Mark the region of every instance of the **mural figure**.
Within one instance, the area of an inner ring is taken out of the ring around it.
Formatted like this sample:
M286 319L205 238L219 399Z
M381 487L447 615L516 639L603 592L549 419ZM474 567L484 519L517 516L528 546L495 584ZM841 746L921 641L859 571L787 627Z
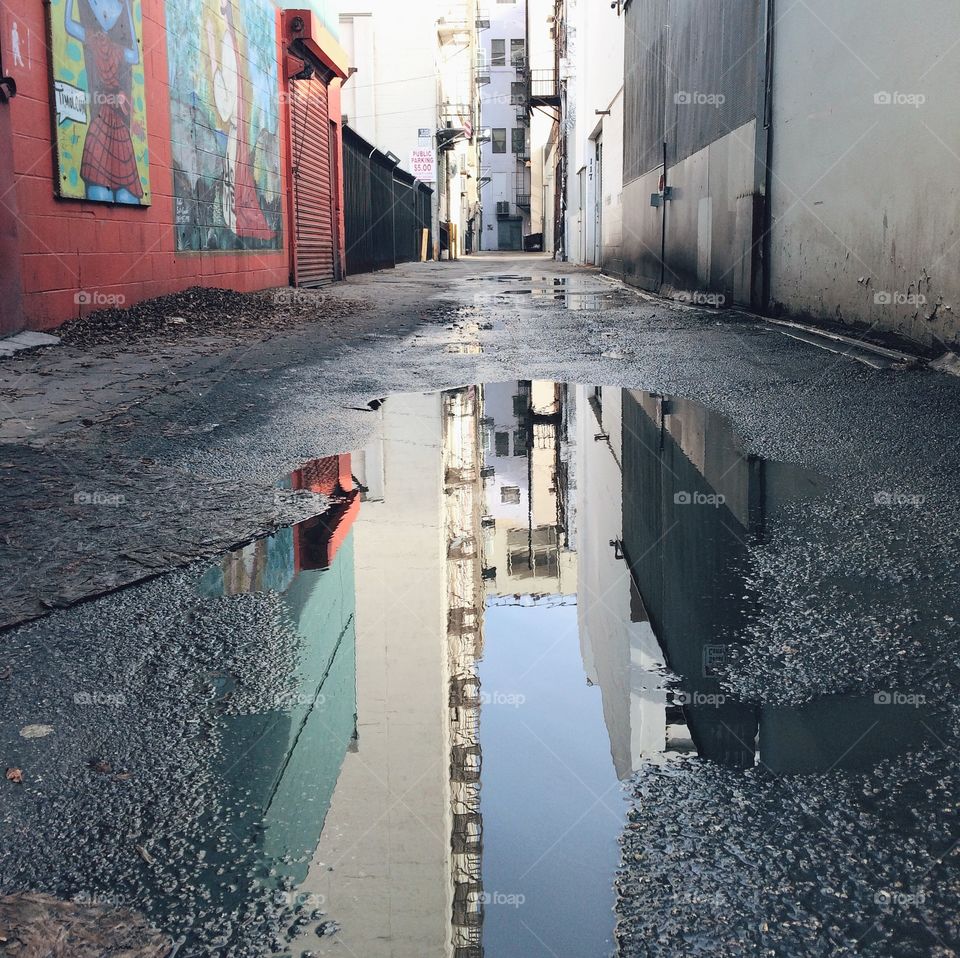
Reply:
M66 0L65 31L83 46L86 67L88 100L91 118L83 146L80 175L86 186L86 199L140 205L144 195L131 132L131 67L140 64L140 53L130 0L80 0L79 21L75 14L75 0Z
M279 102L276 9L271 0L165 0L167 35L196 39L168 47L172 149L177 250L214 251L281 249L283 196L280 189Z
M14 21L11 28L11 42L13 63L14 67L26 67L23 58L21 48L18 24Z
M248 123L242 98L237 49L235 18L232 0L219 0L221 36L218 44L216 34L218 25L209 16L205 24L208 53L211 63L214 99L220 126L218 137L223 150L224 164L220 204L225 225L239 237L263 237L270 234L267 222L258 202L246 132Z

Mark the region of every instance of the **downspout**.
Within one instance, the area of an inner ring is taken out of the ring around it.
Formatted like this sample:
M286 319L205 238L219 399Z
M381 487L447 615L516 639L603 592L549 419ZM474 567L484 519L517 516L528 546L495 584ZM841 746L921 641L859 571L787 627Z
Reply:
M773 115L774 48L775 30L775 0L767 0L766 8L764 105L763 122L766 140L764 182L764 195L762 217L761 263L761 296L758 311L767 315L771 309L772 285L771 268L772 247L773 129L772 125Z
M666 269L665 265L667 234L667 210L669 205L666 201L668 181L667 154L668 147L665 139L662 145L662 162L663 176L662 174L663 186L662 191L664 199L661 205L661 263L660 290L662 290L665 283L665 275Z

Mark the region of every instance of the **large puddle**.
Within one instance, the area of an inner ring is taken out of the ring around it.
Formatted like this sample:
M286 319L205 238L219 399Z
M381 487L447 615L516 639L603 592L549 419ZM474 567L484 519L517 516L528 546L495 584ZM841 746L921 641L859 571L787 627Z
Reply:
M621 849L636 772L664 776L710 768L796 780L858 773L930 745L936 710L897 690L825 695L802 705L760 705L734 696L724 678L759 611L749 584L751 550L778 521L831 494L818 475L746 455L725 420L693 402L636 391L522 381L390 398L377 408L377 434L363 451L308 462L283 485L330 496L330 510L314 519L237 549L215 564L169 575L11 632L2 651L3 742L8 765L22 770L22 782L5 784L0 841L3 892L37 891L71 901L89 914L132 908L170 937L176 955L409 956L413 958L602 958L616 952L616 876L629 889L633 853ZM695 815L680 826L694 842L715 840ZM905 794L890 816L909 823L913 798ZM759 858L798 854L798 848L756 848ZM678 821L665 806L662 829L672 835ZM681 902L684 890L667 886L658 897ZM19 920L0 910L0 933ZM737 896L737 858L726 872Z

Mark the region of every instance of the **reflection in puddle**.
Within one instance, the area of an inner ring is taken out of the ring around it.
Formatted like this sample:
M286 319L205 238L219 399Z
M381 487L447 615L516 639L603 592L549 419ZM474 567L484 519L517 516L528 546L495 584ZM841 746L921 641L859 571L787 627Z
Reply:
M610 955L614 946L613 881L627 809L621 785L639 770L667 775L680 766L791 774L851 772L927 743L927 711L866 696L830 696L799 707L757 705L731 696L722 677L756 612L747 581L751 550L783 512L828 491L817 475L744 454L726 422L697 403L636 391L517 381L388 399L376 408L377 434L363 451L309 462L283 484L328 496L325 514L233 551L191 580L169 577L144 590L142 615L104 599L87 614L104 634L160 642L154 618L200 623L198 649L167 664L172 683L204 690L176 701L188 720L180 737L216 806L182 822L153 812L159 790L176 800L182 781L131 782L123 813L100 823L95 804L65 800L57 812L90 844L103 828L126 830L119 844L153 849L122 873L80 865L45 882L5 853L11 888L39 886L68 898L81 892L141 910L189 954L292 954L477 958L543 955ZM23 631L22 653L45 634L73 688L102 670L68 613ZM159 702L135 691L143 673L113 652L141 712L125 719L146 724ZM10 701L7 735L45 716L25 694ZM117 761L122 723L96 731L98 753ZM76 710L59 716L59 739L68 742L84 716ZM37 853L65 862L55 843ZM249 652L226 654L232 642Z

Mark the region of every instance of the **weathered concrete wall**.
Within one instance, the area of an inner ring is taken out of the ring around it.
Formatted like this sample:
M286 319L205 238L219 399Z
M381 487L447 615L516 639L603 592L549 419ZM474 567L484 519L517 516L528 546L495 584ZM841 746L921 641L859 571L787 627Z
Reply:
M876 4L868 0L812 0L777 11L774 77L771 298L789 314L866 324L901 334L925 344L959 341L960 284L960 125L957 121L957 92L960 88L960 54L955 44L960 31L960 7L952 0L930 0L923 4Z
M658 190L660 170L656 169L625 184L622 192L623 218L622 251L624 268L623 275L625 281L648 290L659 290L661 271L662 211L650 206L650 196Z
M574 262L602 266L604 270L618 276L622 274L620 193L622 189L623 149L624 18L614 7L595 8L586 2L569 9L575 20L577 51L577 73L567 84L575 86L572 144L575 148L571 161L572 181L569 185L569 216L572 225L567 257ZM584 181L582 192L577 177L582 169ZM602 144L602 157L598 160L598 138ZM598 219L602 241L597 242Z
M761 200L755 188L755 153L756 121L752 121L669 168L667 180L673 191L672 199L659 208L650 205L650 195L658 191L659 168L623 187L623 251L626 280L643 288L660 290L661 231L665 215L667 240L663 288L664 292L680 291L704 302L750 305L755 268L756 206Z
M694 302L756 304L762 286L758 255L764 182L756 157L757 149L767 152L757 118L765 116L766 6L758 0L720 0L706 5L687 0L636 0L626 10L626 35L624 65L623 238L624 279L646 288L683 293ZM674 193L659 207L651 207L650 196L659 192L661 173Z
M622 203L623 181L623 96L622 87L609 107L611 115L604 120L602 128L602 163L600 184L601 232L601 254L600 265L603 271L617 277L622 277L624 272L623 249L623 207Z
M670 168L667 180L673 190L672 199L666 205L667 229L666 286L678 290L697 293L711 292L724 297L726 302L749 305L751 301L751 269L754 234L754 207L757 199L754 187L755 121L752 121ZM662 211L651 207L647 196L649 213L659 216Z

